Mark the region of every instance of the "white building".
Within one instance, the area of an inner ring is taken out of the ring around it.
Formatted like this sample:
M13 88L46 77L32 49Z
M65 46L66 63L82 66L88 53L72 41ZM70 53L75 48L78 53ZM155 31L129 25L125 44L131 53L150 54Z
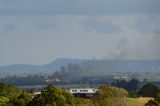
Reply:
M88 98L92 98L94 95L99 89L91 88L70 88L68 89L70 93L74 95L76 97ZM36 95L41 94L41 92L35 92L37 93L33 93Z
M71 88L70 87L69 92L73 94L76 93L96 93L97 90L98 92L98 89L92 88Z
M80 97L89 98L93 97L96 92L97 90L98 92L98 89L92 88L70 88L69 91L71 93L76 97Z

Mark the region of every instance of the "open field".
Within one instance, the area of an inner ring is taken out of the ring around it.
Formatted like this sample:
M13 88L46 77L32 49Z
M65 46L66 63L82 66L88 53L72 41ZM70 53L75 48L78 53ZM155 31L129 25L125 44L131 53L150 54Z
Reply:
M127 102L121 102L122 104L119 106L144 106L145 102L146 103L151 99L153 98L143 97L139 97L141 98L126 98L125 101ZM76 103L77 101L76 106L96 106L94 105L93 104L90 99L85 99L87 98L83 99L85 98L78 98L80 99L76 99ZM121 100L124 101L124 100L125 99ZM117 103L116 106L118 105ZM118 102L120 103L120 101Z
M127 105L125 106L145 106L143 105L147 102L151 99L153 98L144 97L140 97L138 98L127 98L127 104L126 102Z

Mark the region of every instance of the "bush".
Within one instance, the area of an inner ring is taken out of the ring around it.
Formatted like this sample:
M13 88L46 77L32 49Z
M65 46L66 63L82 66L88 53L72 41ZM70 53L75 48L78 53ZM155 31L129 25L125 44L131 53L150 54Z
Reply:
M150 83L149 83L145 85L139 90L138 94L141 96L146 97L151 97L155 98L158 92L159 92L159 88L156 86Z
M139 96L137 92L135 91L129 91L129 97L133 98L137 98Z
M149 102L144 105L146 106L160 106L160 93L158 93L156 98L154 100L152 99L149 101L147 101Z

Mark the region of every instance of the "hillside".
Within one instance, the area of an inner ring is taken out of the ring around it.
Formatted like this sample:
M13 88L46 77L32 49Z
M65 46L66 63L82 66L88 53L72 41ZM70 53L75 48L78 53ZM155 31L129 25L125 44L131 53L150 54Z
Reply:
M160 72L160 60L95 60L97 61L93 60L95 61L88 61L86 64L86 65L91 66L93 70L99 70L100 73L100 71L104 72L102 71L115 72Z
M60 67L65 66L68 64L79 64L83 62L83 60L73 59L59 58L61 59L58 59L48 64L40 65L35 65L19 64L11 65L0 67L0 73L31 73L46 72L53 72L59 69Z
M125 60L88 60L72 59L60 58L48 64L40 65L34 65L18 64L1 67L0 68L0 73L29 73L46 72L53 72L59 69L60 67L65 66L68 64L81 64L82 67L88 69L89 66L89 70L91 70L99 72L134 72L160 72L160 60Z

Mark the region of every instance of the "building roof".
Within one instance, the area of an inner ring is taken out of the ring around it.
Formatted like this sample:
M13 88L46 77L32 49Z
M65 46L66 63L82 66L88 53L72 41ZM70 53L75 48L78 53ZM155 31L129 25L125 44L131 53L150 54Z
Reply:
M98 89L92 88L71 88L70 87L69 92L73 94L76 93L96 93L97 90L98 92Z

